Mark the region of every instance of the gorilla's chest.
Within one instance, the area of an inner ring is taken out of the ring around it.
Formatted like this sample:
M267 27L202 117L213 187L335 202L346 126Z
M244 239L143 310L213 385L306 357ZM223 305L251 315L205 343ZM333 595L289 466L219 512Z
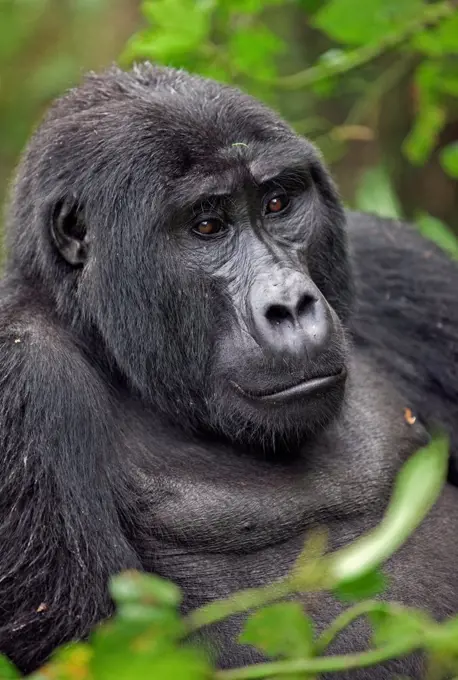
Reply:
M189 465L175 466L172 455L161 469L149 474L143 465L140 475L141 515L133 542L145 569L171 578L183 588L186 608L195 606L203 597L219 598L237 589L258 586L285 575L303 546L308 530L319 525L327 525L333 546L348 542L376 521L374 512L380 514L382 507L378 493L381 489L368 473L361 472L356 483L343 472L333 475L327 465L316 467L304 459L286 466L256 461L218 451L213 465L202 450L190 449Z
M310 526L331 521L333 517L351 515L361 510L373 495L368 491L367 478L363 475L359 483L345 485L345 479L337 480L320 471L306 470L307 466L298 464L286 469L260 465L256 468L246 464L225 469L221 464L215 469L200 467L194 460L187 471L174 472L170 475L157 474L154 479L145 479L144 496L147 500L149 521L152 530L162 541L194 551L217 553L251 553L300 535Z
M170 437L170 431L134 413L126 422L125 441L129 458L135 465L134 476L140 498L137 533L146 561L164 551L178 555L186 553L212 555L249 555L289 541L300 546L307 529L317 525L347 525L346 518L364 516L366 526L373 525L387 500L393 479L402 461L419 445L422 434L421 427L407 429L400 410L390 424L394 439L386 434L386 422L380 423L376 411L370 413L363 428L361 422L368 410L353 403L351 412L313 443L305 444L299 455L288 461L272 458L268 461L260 455L254 456L223 443L206 441L177 434L175 438ZM343 528L339 532L338 543L346 540L352 534Z

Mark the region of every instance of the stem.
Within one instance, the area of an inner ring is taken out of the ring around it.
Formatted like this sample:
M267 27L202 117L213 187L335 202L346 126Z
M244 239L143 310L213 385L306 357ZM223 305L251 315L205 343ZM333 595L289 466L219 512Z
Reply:
M389 35L375 44L366 45L346 53L342 60L334 64L313 66L290 76L285 76L274 82L276 86L283 89L298 89L309 86L333 76L341 74L370 62L384 53L404 42L429 25L433 25L454 14L456 10L456 0L447 0L443 2L425 6L420 16L409 22L396 33Z
M299 674L316 674L338 672L368 667L407 655L420 647L420 641L415 645L411 642L405 641L358 654L350 654L331 656L319 658L299 659L269 663L255 664L250 666L217 672L214 680L253 680L279 676Z
M371 612L385 610L392 607L385 602L370 600L356 604L343 612L335 618L328 628L324 630L317 640L314 647L316 656L321 656L336 637L356 619Z
M255 589L250 589L238 592L223 600L219 600L211 602L193 611L185 617L184 622L186 626L188 634L192 633L201 628L218 622L230 616L237 614L244 613L252 609L258 608L285 597L289 595L293 592L293 588L289 580L285 580L268 586Z
M333 127L313 139L319 149L331 139L343 142L352 139L366 139L349 135L345 137L342 133L354 126L362 124L369 115L370 111L388 91L394 87L407 73L412 67L414 60L414 55L408 54L402 59L397 60L381 74L373 84L368 84L365 95L359 98L349 112L343 123ZM332 162L345 152L343 148L333 144L334 157L330 156L329 151L326 155L328 162ZM309 134L305 126L306 120L293 123L293 128L302 135Z

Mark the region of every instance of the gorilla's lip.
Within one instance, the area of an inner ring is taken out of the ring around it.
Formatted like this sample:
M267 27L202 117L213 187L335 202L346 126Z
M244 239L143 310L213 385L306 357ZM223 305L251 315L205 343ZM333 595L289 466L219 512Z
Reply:
M328 375L319 376L296 383L287 387L283 387L279 390L260 393L246 390L233 381L233 385L247 398L265 403L273 403L289 401L314 395L320 392L325 391L345 381L347 373L344 367L339 372Z

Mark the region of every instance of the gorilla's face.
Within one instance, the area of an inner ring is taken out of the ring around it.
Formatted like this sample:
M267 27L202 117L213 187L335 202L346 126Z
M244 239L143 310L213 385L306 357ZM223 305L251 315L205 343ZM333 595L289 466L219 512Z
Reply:
M268 438L312 431L327 424L337 413L344 393L346 348L343 325L352 296L343 229L343 215L332 184L313 148L262 106L237 91L166 70L174 88L135 82L133 93L124 101L117 90L110 102L103 79L105 113L95 134L88 121L96 117L93 109L84 110L73 132L73 160L91 164L93 182L82 190L73 177L74 190L54 205L51 230L54 244L77 278L78 302L85 318L98 328L110 354L142 395L180 423L207 427L235 438ZM65 118L54 117L52 125L65 127Z
M339 210L329 210L322 192L323 173L309 146L294 138L290 142L270 140L266 145L237 144L214 150L210 163L197 170L192 182L194 194L190 197L189 206L181 216L172 214L171 220L179 264L176 269L178 286L184 270L208 282L208 300L214 321L205 392L210 419L226 432L247 434L247 428L257 440L263 433L288 435L295 431L313 430L328 423L339 411L345 384L345 338L339 313L345 316L346 290L336 290L336 275L341 276L342 259L336 261L336 249L344 259ZM197 298L192 306L202 304Z

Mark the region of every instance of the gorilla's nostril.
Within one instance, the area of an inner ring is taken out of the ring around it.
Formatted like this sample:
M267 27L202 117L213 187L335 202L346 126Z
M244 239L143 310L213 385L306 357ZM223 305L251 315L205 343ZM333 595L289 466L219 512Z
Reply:
M297 312L297 317L299 318L303 315L307 314L315 303L317 299L312 296L307 294L301 296L296 308Z
M265 314L267 321L273 325L280 325L285 321L289 321L293 322L294 320L292 315L286 306L278 304L270 305Z

